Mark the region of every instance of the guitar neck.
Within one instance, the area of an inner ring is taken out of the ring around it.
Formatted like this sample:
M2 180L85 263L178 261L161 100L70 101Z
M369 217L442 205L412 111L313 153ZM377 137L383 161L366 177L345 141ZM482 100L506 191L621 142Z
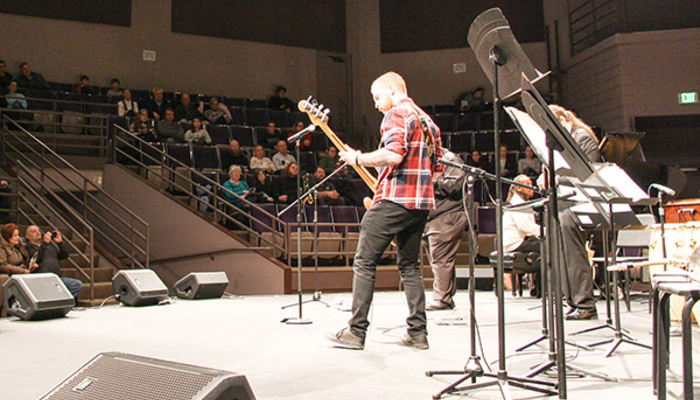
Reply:
M376 190L377 182L377 178L370 173L367 169L361 166L352 166L361 178L370 188L374 193ZM348 146L340 140L336 134L325 124L319 126L339 151L348 151Z

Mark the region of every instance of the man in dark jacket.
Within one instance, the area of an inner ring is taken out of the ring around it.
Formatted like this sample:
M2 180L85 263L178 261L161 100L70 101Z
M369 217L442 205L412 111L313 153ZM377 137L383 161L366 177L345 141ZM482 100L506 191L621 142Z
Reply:
M32 71L28 63L25 62L20 65L20 75L16 79L19 87L22 88L44 90L50 90L50 86L41 74Z
M30 258L38 252L37 262L39 266L33 273L53 273L59 276L75 299L82 289L83 285L80 280L61 276L60 260L67 259L69 254L59 231L42 233L38 226L32 225L26 228L25 236L27 253Z
M456 292L456 276L455 265L456 255L466 226L467 220L463 205L462 189L466 175L462 170L448 166L442 175L435 179L433 183L436 204L436 208L430 212L423 236L423 240L434 277L433 288L433 302L426 306L427 311L446 309L453 309L455 305L453 297ZM459 164L463 164L461 158L448 150L443 148L443 159Z

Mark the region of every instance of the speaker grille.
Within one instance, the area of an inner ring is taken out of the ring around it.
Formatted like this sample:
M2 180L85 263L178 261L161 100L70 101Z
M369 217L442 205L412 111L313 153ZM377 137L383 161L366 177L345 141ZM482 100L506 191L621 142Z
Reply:
M188 400L202 398L203 391L215 381L219 381L226 375L232 375L223 371L211 370L142 357L116 353L105 353L97 356L71 377L42 399L51 400L74 400L79 399L102 400L128 399L133 400Z

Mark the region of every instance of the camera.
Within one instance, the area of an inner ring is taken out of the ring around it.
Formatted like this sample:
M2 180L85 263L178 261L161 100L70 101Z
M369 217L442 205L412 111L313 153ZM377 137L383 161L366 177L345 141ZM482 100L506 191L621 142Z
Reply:
M57 235L57 231L50 231L49 234L50 234L52 239L54 239Z

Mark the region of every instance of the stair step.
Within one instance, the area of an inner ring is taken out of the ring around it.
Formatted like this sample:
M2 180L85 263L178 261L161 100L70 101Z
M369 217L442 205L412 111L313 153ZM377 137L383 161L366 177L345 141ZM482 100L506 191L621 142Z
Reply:
M104 299L114 294L111 282L95 282L95 299ZM90 283L85 283L83 288L80 293L78 299L81 300L88 300L90 297Z
M112 268L106 267L102 267L100 268L94 268L94 278L95 282L111 282L111 280L114 275ZM62 276L70 278L78 279L84 282L84 283L89 281L74 268L61 268L61 272ZM89 268L86 268L84 271L89 274L90 272Z
M72 268L73 266L71 260L75 262L79 267L84 268L89 268L89 261L85 259L79 254L74 253L69 255L69 259L61 260L59 262L61 268ZM99 266L99 259L100 255L95 253L94 260L94 264Z

